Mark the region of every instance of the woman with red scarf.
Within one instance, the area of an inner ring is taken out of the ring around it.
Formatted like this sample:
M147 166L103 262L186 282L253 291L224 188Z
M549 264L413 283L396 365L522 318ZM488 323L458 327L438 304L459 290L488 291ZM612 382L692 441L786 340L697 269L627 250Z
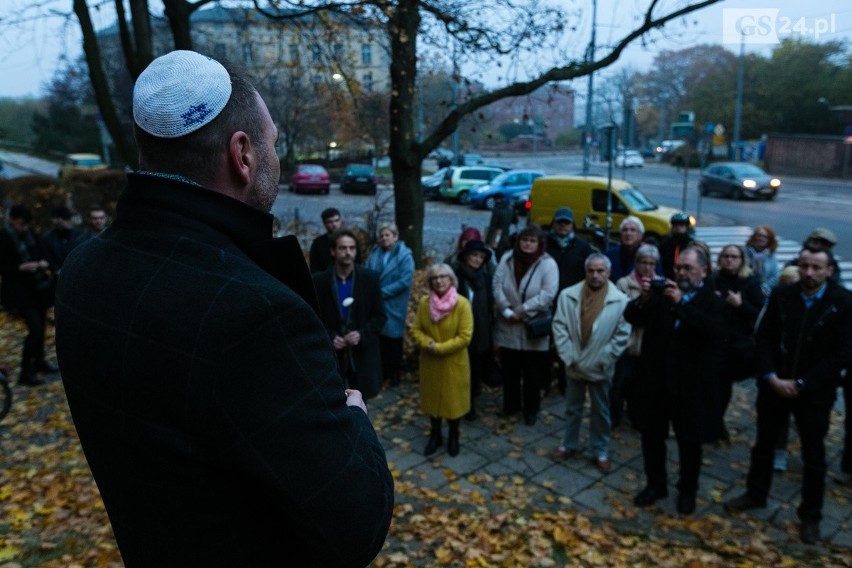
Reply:
M464 297L457 294L458 279L448 264L431 265L427 273L430 293L421 299L411 330L411 336L420 349L420 406L422 411L430 416L431 428L429 440L424 451L425 457L433 454L443 443L441 427L442 418L448 419L449 429L447 452L451 457L459 454L459 427L461 417L468 413L471 407L470 388L470 367L467 349L473 334L473 317L469 301Z
M503 374L503 416L507 417L522 410L526 425L534 425L539 410L542 385L549 384L551 360L549 350L550 336L530 337L524 323L551 315L553 302L558 290L559 276L557 263L545 251L545 234L536 224L529 224L520 232L511 252L503 255L496 270L493 281L495 304L497 315L494 342L500 349Z

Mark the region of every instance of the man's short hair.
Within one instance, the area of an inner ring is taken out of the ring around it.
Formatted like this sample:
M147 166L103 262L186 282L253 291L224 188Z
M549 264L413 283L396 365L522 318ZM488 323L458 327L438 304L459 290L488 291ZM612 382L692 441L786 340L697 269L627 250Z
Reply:
M611 260L607 256L602 253L598 252L594 252L588 256L585 260L584 264L584 268L587 269L591 262L598 260L603 260L607 270L610 271L612 266Z
M347 228L341 228L336 230L330 235L329 240L331 249L335 249L337 245L337 241L342 237L351 237L355 241L356 247L360 245L357 237L353 231Z
M639 232L644 234L645 231L643 222L638 217L630 215L624 218L619 226L619 231L628 224L633 224L638 228Z
M695 253L697 261L699 265L708 269L708 271L711 267L710 262L710 258L706 251L702 247L690 245L680 252L681 257L684 253L691 252Z
M816 254L823 253L827 256L828 266L833 267L835 264L835 258L831 250L831 249L820 247L822 246L815 246L811 244L806 245L800 250L799 255L800 257L802 252L806 251L812 254Z
M340 216L339 210L333 207L324 209L321 213L321 218L323 222L335 216Z
M92 204L88 209L87 215L88 214L89 215L94 212L99 212L97 211L105 212L105 208L102 206L98 204Z
M182 175L202 185L210 184L216 174L216 168L210 166L220 162L227 153L231 135L239 130L245 132L253 142L260 143L263 127L263 123L256 90L245 72L228 62L219 60L230 76L232 88L231 96L222 111L212 121L190 134L175 138L164 138L153 136L134 123L134 131L140 154L140 169Z
M61 205L52 209L51 214L51 218L56 219L68 220L72 219L73 215L72 211L66 206Z

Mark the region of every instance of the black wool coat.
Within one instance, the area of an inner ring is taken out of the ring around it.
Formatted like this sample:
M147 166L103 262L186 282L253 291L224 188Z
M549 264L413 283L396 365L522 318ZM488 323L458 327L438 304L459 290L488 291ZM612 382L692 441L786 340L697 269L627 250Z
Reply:
M335 269L333 265L325 271L314 275L313 280L317 295L320 316L330 339L338 335L342 336L349 331L358 331L361 336L360 344L337 353L341 369L345 371L351 388L360 390L365 398L372 398L380 392L383 374L379 346L379 335L385 324L386 318L378 276L372 271L355 267L351 276L353 280L352 297L355 301L349 308L348 322L343 320L339 305Z
M644 328L641 353L636 374L635 392L640 418L640 428L653 417L662 414L670 415L679 426L678 437L691 442L710 442L718 438L719 368L723 360L727 334L723 302L715 294L711 286L705 284L688 303L673 305L660 295L654 295L643 305L638 298L630 302L625 311L625 319L633 325Z
M799 394L802 400L812 400L816 402L830 402L834 400L842 369L849 368L852 363L852 293L829 280L825 293L810 309L806 309L801 294L801 287L797 284L778 287L772 293L758 329L757 355L758 381L760 388L772 389L762 378L767 374L774 371L781 379L802 379L804 384Z
M118 203L116 221L102 234L70 252L59 279L56 312L57 355L72 415L84 450L106 507L126 567L176 566L366 566L383 546L392 514L393 484L382 448L365 412L345 404L344 388L328 336L310 304L270 273L278 273L298 287L300 273L311 282L298 245L273 260L271 216L223 195L194 185L133 173Z

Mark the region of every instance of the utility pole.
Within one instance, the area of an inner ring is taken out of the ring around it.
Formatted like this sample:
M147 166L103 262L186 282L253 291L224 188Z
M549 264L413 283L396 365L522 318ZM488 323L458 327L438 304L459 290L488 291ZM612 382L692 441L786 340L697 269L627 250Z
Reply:
M592 132L593 92L593 72L588 73L588 83L584 135L583 174L586 175L590 173L591 145ZM592 0L593 10L591 40L586 52L586 63L590 64L594 62L596 37L596 16L597 0Z
M741 158L740 143L740 133L741 123L742 103L744 76L744 42L745 34L741 35L741 43L738 66L736 95L733 140L734 144L733 153L733 159L738 162Z

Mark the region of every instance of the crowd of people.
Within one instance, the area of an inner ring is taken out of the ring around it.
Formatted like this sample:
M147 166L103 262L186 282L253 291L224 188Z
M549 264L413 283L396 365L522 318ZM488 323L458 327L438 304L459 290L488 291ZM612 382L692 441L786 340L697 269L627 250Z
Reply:
M451 457L460 453L460 418L477 419L476 398L484 384L502 386L502 419L518 414L525 425L535 425L541 399L554 383L566 400L566 426L563 442L550 453L555 461L581 456L580 433L586 396L590 401L588 454L595 467L604 474L611 470L608 447L612 430L627 422L640 433L646 484L633 500L638 507L648 506L669 495L666 441L672 429L678 446L677 511L688 516L696 510L704 443L731 443L724 417L736 383L750 378L758 382L758 424L747 493L724 504L732 512L765 505L773 470L783 470L792 414L802 445L805 474L800 512L802 541L813 542L819 538L819 520L826 473L824 439L836 388L843 385L848 405L850 386L844 377L852 357L852 295L837 284L839 268L831 250L837 239L831 231L819 227L807 236L798 257L782 268L775 254L778 244L773 228L760 224L746 242L724 245L714 259L708 245L695 239L687 216L679 212L671 218L672 231L657 243L646 241L641 220L627 216L619 226L620 242L600 252L576 233L573 212L567 206L557 210L547 231L529 223L505 240L507 215L497 215L485 242L477 228L465 227L445 261L428 267L428 293L420 299L409 332L419 351L421 411L430 418L430 432L423 454L432 455L443 445L442 420L449 422L447 452ZM379 237L366 266L380 271L391 256L386 243L396 243L396 233ZM852 453L847 440L842 467L846 478L852 478ZM397 372L384 376L388 384L396 384ZM407 270L393 278L396 283L412 274Z

